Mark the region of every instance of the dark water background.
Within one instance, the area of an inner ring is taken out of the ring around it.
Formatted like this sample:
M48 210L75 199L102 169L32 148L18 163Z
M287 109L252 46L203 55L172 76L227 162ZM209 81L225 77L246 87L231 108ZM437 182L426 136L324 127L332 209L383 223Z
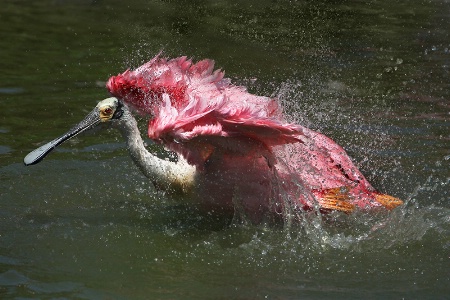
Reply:
M446 1L267 1L89 1L85 0L23 1L5 1L0 4L0 299L402 299L448 299L450 295L450 217L449 195L450 161L450 3ZM290 119L329 135L345 148L376 188L405 200L405 206L388 214L374 215L336 215L327 220L306 214L303 222L278 228L237 224L227 226L181 205L156 192L128 158L124 145L115 132L104 132L70 141L37 166L24 167L21 160L29 151L61 134L78 121L100 100L108 96L104 84L108 77L147 61L162 49L170 57L186 55L195 59L211 58L237 83L247 85L252 92L280 98Z

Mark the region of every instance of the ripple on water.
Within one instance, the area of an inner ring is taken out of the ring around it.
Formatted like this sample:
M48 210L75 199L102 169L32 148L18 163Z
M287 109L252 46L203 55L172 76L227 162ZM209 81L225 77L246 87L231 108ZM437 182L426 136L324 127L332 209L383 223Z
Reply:
M0 154L7 154L11 152L11 148L7 146L0 145Z
M21 87L3 87L5 88L0 88L0 94L21 94L25 92L25 89Z
M8 291L7 294L14 294L19 293L23 295L45 295L52 298L55 297L61 297L89 299L108 299L112 297L105 292L88 288L81 283L68 281L50 282L41 282L37 280L34 280L26 276L17 270L12 269L0 274L0 291L4 290ZM121 299L116 295L114 295L113 299Z

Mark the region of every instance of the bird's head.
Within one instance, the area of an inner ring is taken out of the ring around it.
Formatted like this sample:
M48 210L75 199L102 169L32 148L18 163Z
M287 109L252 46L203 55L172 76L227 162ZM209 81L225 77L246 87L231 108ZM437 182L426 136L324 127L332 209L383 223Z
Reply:
M118 120L123 116L124 110L124 106L122 102L116 98L114 97L110 97L99 102L94 109L93 112L98 118L101 123L104 123L109 122L114 120Z
M109 124L113 125L117 122L120 122L124 115L126 108L120 100L114 97L101 100L96 106L83 120L73 127L66 133L61 136L30 152L24 159L24 165L31 165L39 162L49 153L55 148L64 142L79 134L93 129L102 124Z

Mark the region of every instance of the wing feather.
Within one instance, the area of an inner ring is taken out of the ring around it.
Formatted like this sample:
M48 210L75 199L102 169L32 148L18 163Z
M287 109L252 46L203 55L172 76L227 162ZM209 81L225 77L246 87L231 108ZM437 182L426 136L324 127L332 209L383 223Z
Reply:
M301 126L283 123L281 110L276 101L268 97L258 96L248 93L245 87L233 85L220 69L214 71L214 61L205 59L195 63L185 56L169 60L157 56L134 71L128 70L121 74L111 77L107 83L107 87L111 94L119 98L142 114L151 115L148 132L149 137L185 154L191 151L197 151L190 141L200 137L203 145L208 143L215 147L224 147L224 141L218 142L217 138L244 138L254 141L256 147L264 144L266 148L276 145L299 142L298 136L302 134ZM175 143L179 145L170 145Z

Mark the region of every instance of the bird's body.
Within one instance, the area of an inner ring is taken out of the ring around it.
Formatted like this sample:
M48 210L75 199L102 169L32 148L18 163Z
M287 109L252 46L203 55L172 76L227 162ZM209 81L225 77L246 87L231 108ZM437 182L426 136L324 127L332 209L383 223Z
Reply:
M148 177L159 187L168 191L184 194L208 210L244 214L257 224L266 216L284 216L288 211L305 209L336 210L350 212L355 209L392 208L402 203L399 199L377 192L354 165L344 150L328 137L299 125L286 123L276 100L248 93L245 88L233 85L221 70L214 71L214 63L210 59L194 63L184 57L168 60L157 57L133 71L129 70L109 79L106 87L114 97L100 102L96 109L100 112L101 122L110 122L121 131L133 159L143 172ZM158 159L146 150L135 121L128 107L150 117L148 132L150 138L180 155L178 163ZM26 164L36 163L64 139L59 138L32 152L25 160Z

